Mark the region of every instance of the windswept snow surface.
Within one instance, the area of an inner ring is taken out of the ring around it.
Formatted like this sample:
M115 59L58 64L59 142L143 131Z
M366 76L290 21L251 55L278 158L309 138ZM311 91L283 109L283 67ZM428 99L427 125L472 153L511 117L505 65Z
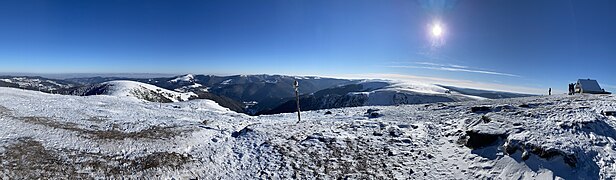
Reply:
M187 93L182 93L169 90L152 85L144 83L132 81L122 80L116 81L110 81L101 84L105 85L109 85L108 90L105 95L109 95L122 97L126 96L130 97L134 97L139 99L143 99L142 96L150 94L159 94L168 99L174 102L183 101L187 101L192 97L196 97L197 95L191 92Z
M229 109L221 106L219 104L212 100L204 99L195 99L193 100L175 103L175 108L181 108L190 109L198 111L204 111L223 112L233 112Z
M616 117L602 115L616 109L616 97L609 95L546 96L478 101L391 106L345 108L303 112L301 122L297 123L296 115L292 113L253 117L224 110L214 110L197 107L208 103L194 101L162 104L108 96L65 96L8 88L0 88L0 179L56 178L61 179L89 178L224 179L332 179L339 178L362 179L549 179L558 177L568 179L605 179L616 178Z

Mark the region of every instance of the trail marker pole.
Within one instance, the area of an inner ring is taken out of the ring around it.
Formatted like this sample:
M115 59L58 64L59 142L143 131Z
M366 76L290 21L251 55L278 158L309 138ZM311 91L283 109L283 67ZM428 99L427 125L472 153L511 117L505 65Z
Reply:
M160 96L158 96L159 104L159 109L162 109L162 100ZM160 95L161 90L162 89L156 89L156 90Z
M298 119L297 123L299 123L301 121L300 112L300 108L299 93L298 91L299 85L297 80L295 80L293 86L294 84L294 87L296 98L297 113Z

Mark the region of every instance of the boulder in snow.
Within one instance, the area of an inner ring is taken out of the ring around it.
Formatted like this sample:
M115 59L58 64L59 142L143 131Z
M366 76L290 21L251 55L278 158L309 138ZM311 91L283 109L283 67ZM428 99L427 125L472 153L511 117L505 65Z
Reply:
M498 133L481 131L476 129L474 129L466 131L466 136L461 138L464 138L464 142L463 140L464 145L470 148L475 149L482 148L488 146L489 146L495 143L499 140L501 140L507 137L507 134L503 133Z
M475 107L471 107L471 112L476 113L488 112L492 110L493 109L489 106L473 106Z
M231 135L232 137L237 138L241 136L247 135L246 134L255 131L247 127L245 127L243 128L241 130L233 132Z

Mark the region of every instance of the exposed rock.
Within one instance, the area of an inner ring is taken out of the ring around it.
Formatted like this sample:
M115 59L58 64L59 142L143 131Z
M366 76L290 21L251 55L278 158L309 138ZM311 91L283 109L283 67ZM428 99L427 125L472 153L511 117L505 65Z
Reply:
M514 139L510 139L504 144L505 152L510 155L514 153L519 150L522 151L522 159L524 160L528 159L530 155L529 153L536 155L541 158L548 159L558 156L562 156L565 163L571 167L576 167L577 162L577 158L574 153L570 152L566 152L562 150L551 147L544 147L537 145L529 143L525 143L519 140Z
M366 115L370 118L376 118L382 116L378 113L379 109L368 109L366 113Z
M403 135L404 134L400 129L393 127L391 127L388 129L390 136L395 137L399 137Z
M489 106L477 106L471 107L471 112L476 113L482 113L493 112L506 111L510 111L516 109L512 106L510 105L502 105L493 107Z
M231 135L232 137L237 138L241 136L247 135L246 134L255 131L247 127L245 127L239 131L233 132Z
M602 114L606 116L616 116L616 111L602 111Z
M337 140L333 137L325 137L323 134L319 133L314 133L311 135L307 136L305 140L316 140L320 142L333 142Z
M523 105L519 105L519 107L527 108L531 108L531 105L527 104L521 104Z
M484 123L488 123L492 120L490 118L486 116L482 116L481 119Z
M391 151L389 151L388 154L388 156L396 156L394 155L396 154Z
M476 113L488 112L492 110L492 108L488 106L474 106L476 107L471 107L471 112Z
M485 147L493 144L497 141L501 139L507 138L507 134L486 133L476 130L467 130L466 133L465 140L464 145L470 148L475 149Z
M400 125L396 125L400 128L408 128L411 126L407 124L398 124Z

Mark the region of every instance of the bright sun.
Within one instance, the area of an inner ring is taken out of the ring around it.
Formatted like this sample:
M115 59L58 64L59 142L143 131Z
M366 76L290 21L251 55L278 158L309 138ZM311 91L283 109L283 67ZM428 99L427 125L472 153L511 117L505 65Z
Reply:
M441 25L438 23L436 23L436 25L435 23L431 29L432 35L435 37L441 37L443 33L443 29Z

